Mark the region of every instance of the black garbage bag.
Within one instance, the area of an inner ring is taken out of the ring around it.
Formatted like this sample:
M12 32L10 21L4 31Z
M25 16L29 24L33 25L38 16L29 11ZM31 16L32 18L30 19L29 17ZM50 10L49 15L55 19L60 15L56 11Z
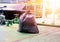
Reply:
M20 16L19 27L19 31L18 29L19 32L30 33L35 33L33 34L39 33L39 31L37 25L35 21L34 15L33 15L30 13L26 14L28 13L25 13Z

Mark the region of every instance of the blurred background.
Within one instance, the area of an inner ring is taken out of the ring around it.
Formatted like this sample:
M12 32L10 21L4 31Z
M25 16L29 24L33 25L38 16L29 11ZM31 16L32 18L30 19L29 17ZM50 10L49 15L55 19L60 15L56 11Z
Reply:
M22 14L23 12L21 10L30 10L35 15L36 18L36 21L38 24L57 25L60 26L60 1L59 0L0 0L0 10L3 9L4 13L7 16L8 15L9 16L9 14L11 15L10 17L13 16L12 14L15 14L16 11L18 11L16 14ZM11 14L8 11L15 11L14 13L11 13ZM3 6L6 6L5 8ZM9 18L9 17L6 17L6 18ZM6 11L6 10L8 10ZM5 10L5 11L4 10ZM14 18L14 17L13 18Z

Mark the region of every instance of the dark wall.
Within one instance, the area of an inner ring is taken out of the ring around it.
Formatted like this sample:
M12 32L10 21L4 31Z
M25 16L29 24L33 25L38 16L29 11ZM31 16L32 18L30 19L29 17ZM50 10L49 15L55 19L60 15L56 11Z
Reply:
M4 14L6 19L11 19L9 20L14 19L15 15L7 12L5 13Z
M12 10L0 10L0 12L3 12L4 14L6 19L10 19L10 20L15 18L15 14L18 14L18 17L20 17L20 15L24 13L24 11L20 11Z

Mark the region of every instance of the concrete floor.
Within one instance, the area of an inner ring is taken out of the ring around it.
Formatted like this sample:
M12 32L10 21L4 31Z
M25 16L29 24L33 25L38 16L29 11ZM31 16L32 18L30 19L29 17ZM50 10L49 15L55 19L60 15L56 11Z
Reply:
M15 24L9 27L5 26L6 25L2 26L0 24L0 42L60 42L60 27L54 27L46 26L38 25L38 28L40 32L38 33L40 34L33 34L21 33L17 32L18 28L18 24Z

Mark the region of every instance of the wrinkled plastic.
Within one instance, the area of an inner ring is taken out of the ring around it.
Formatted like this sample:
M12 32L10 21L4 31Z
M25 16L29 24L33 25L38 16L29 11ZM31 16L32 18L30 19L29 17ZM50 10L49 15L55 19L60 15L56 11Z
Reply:
M37 25L35 21L35 19L34 15L30 14L23 14L20 16L19 23L19 30L17 31L27 33L34 33L32 34L36 33L40 33L39 32Z

